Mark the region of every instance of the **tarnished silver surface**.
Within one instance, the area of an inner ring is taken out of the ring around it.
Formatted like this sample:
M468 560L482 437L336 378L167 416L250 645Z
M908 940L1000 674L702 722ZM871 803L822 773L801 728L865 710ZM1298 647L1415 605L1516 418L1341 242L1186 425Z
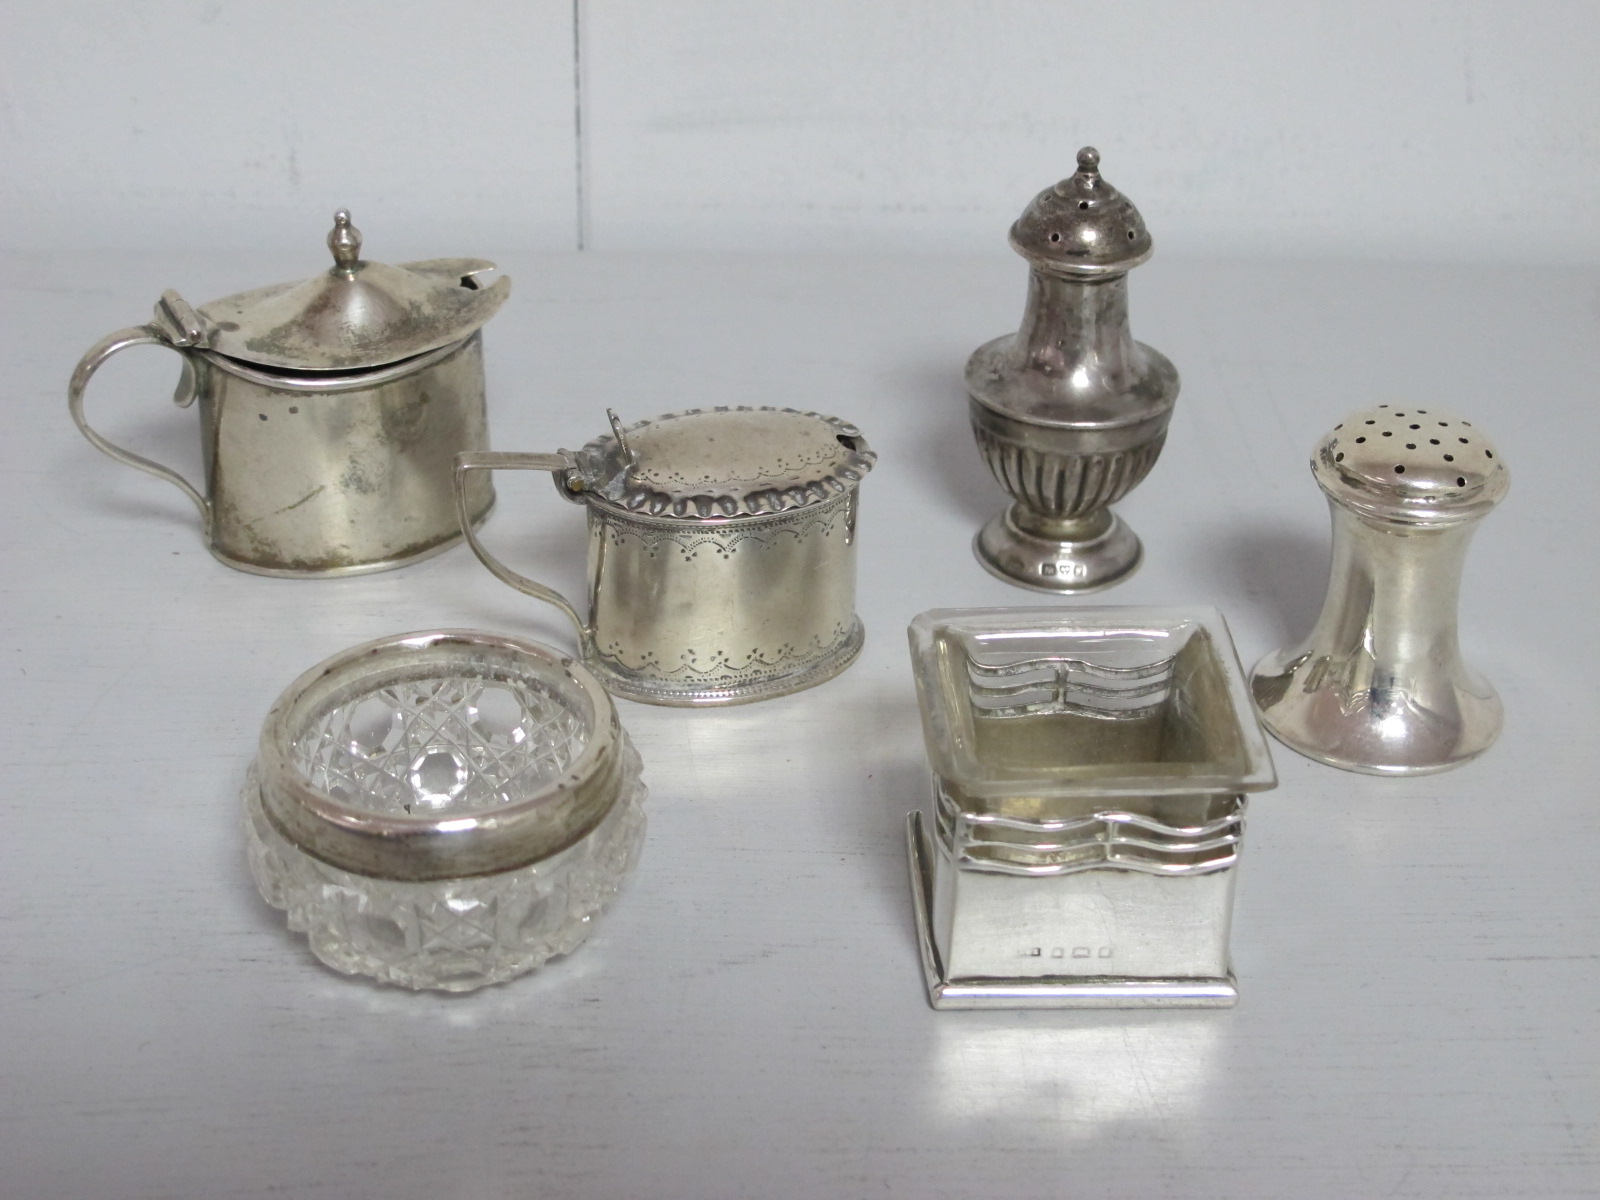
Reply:
M737 407L672 413L623 428L613 413L611 433L574 452L461 454L457 460L458 490L467 488L477 472L495 469L550 470L563 497L588 506L589 598L587 615L553 590L512 570L490 553L466 523L468 492L457 490L468 539L478 557L502 582L559 607L578 629L584 659L614 694L650 703L690 706L744 703L791 693L827 680L855 661L864 635L854 609L858 487L877 458L857 428L836 418L786 409Z
M1088 146L1078 154L1078 172L1037 196L1011 229L1011 245L1030 262L1028 303L1019 332L988 342L973 353L965 370L974 435L988 466L1016 502L982 527L973 547L985 568L1009 582L1051 592L1083 592L1112 585L1136 569L1143 553L1138 539L1109 507L1144 479L1159 455L1179 388L1178 373L1162 354L1132 339L1128 322L1126 273L1150 256L1152 241L1136 208L1098 174L1099 154Z
M328 271L305 281L272 285L211 302L199 309L202 348L263 367L290 370L359 370L391 364L462 340L489 321L510 294L510 279L502 277L487 285L477 277L496 270L492 261L467 258L447 258L392 265L360 259L362 236L351 224L348 212L340 210L327 240L335 261Z
M488 445L480 328L510 293L508 278L485 288L477 280L494 265L479 259L442 259L393 267L359 260L360 237L342 211L329 238L335 267L310 281L247 292L195 309L173 290L163 294L150 324L116 332L89 349L69 384L69 411L86 438L110 457L174 483L198 506L208 547L226 564L255 573L295 577L347 575L389 569L445 549L461 537L452 492L453 457ZM205 483L200 489L171 469L111 444L88 425L83 406L86 386L102 364L121 349L140 344L164 345L181 353L184 367L173 401L184 408L199 400ZM491 483L475 479L469 502L474 521L481 521L494 501Z
M537 643L472 631L442 630L392 636L352 648L310 669L288 687L268 714L261 732L258 763L262 809L284 837L307 853L345 870L377 878L414 881L466 877L515 869L563 851L599 824L619 798L625 761L621 727L612 700L589 672L572 659ZM560 735L516 729L505 735L468 692L472 687L517 691L542 704L543 725L562 724ZM384 756L408 722L403 703L383 702L384 721L365 729L360 706L372 698L403 691L411 704L426 705L418 746L400 745L401 758L390 764ZM527 745L547 745L566 757L558 764L519 760ZM350 731L342 737L327 721L335 713ZM353 761L342 766L325 761L330 753ZM414 801L401 806L396 791Z
M1243 836L1246 792L1270 789L1277 782L1225 624L1214 609L1081 608L937 610L919 616L908 630L933 784L931 813L908 816L908 847L928 996L934 1008L1222 1005L1237 998L1228 947L1234 872Z
M1494 687L1466 665L1460 653L1457 628L1459 586L1467 548L1477 524L1507 493L1508 473L1492 442L1475 425L1435 406L1395 403L1354 412L1322 439L1312 455L1312 474L1329 500L1333 529L1333 556L1325 608L1305 640L1262 658L1251 675L1252 692L1266 728L1283 743L1316 760L1348 770L1387 775L1423 774L1455 767L1483 752L1496 739L1504 716Z

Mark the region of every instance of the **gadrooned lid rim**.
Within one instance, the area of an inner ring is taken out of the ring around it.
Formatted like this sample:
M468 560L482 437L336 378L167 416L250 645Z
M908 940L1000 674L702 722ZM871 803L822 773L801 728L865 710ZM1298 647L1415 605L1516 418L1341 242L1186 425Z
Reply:
M839 418L815 412L775 406L719 406L679 410L636 422L622 430L632 449L638 443L632 436L672 422L725 415L779 414L816 421L841 447L834 459L802 479L798 475L773 485L740 486L728 480L710 481L710 485L671 490L654 487L639 478L632 463L624 463L614 433L590 441L577 456L580 463L622 467L605 479L593 478L584 481L590 494L629 514L667 519L720 520L790 512L831 500L855 489L878 459L857 426Z

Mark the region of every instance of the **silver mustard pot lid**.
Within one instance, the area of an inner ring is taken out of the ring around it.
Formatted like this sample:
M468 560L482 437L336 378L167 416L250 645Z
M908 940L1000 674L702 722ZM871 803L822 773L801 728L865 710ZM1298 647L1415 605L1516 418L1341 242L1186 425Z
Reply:
M1038 266L1064 274L1089 277L1125 272L1147 260L1153 249L1152 239L1136 206L1099 174L1100 154L1094 147L1083 147L1077 155L1078 172L1038 194L1010 229L1012 248Z
M362 236L342 209L326 241L335 261L329 270L308 280L278 284L233 295L194 309L173 291L165 294L156 309L157 321L175 344L202 348L255 365L275 369L322 371L360 370L402 361L467 337L491 318L510 294L510 279L503 276L486 286L478 277L496 268L491 261L473 258L445 258L392 265L361 259Z
M740 406L678 411L623 427L612 413L612 433L592 441L573 456L576 466L565 476L568 491L599 498L628 511L655 516L694 519L720 519L783 512L821 503L854 489L878 458L856 426L831 416L785 408Z

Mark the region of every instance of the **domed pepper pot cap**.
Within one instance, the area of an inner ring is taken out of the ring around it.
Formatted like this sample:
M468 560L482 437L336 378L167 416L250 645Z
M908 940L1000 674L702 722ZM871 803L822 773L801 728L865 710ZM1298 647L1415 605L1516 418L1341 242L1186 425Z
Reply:
M1321 440L1312 456L1312 473L1325 494L1356 513L1381 521L1418 526L1449 525L1476 519L1497 505L1509 489L1509 474L1496 447L1473 423L1432 405L1420 408L1403 403L1380 405L1352 413Z
M1137 207L1099 174L1100 154L1094 147L1084 147L1077 155L1078 172L1038 194L1010 229L1011 246L1036 266L1061 274L1088 277L1123 273L1148 259L1154 246Z
M489 285L479 278L496 267L486 259L446 258L391 265L361 259L362 237L345 210L339 211L326 241L335 261L329 270L311 279L253 290L207 304L197 311L203 323L194 340L205 349L258 366L276 369L321 371L362 370L397 362L466 338L490 319L509 295L510 279L503 276Z

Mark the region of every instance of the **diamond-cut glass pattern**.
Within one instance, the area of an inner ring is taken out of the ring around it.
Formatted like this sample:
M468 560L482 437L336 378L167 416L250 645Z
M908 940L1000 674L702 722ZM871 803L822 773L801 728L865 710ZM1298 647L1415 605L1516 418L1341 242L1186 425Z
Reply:
M587 732L582 716L557 695L528 682L459 675L395 683L352 698L321 715L295 742L296 764L312 786L345 803L384 813L476 813L522 799L561 774L583 749Z
M581 944L638 859L645 828L640 758L623 732L623 789L613 808L592 832L561 853L514 870L469 878L421 882L380 879L342 870L307 854L282 836L262 810L258 777L253 767L245 789L246 827L251 870L265 900L286 912L289 929L307 934L313 954L334 969L412 988L463 992L516 977ZM582 737L557 719L538 726L563 739L563 748L467 757L477 773L461 796L501 796L540 764L571 756ZM357 777L371 780L382 795L404 796L412 769L400 766L409 731L431 726L435 733L414 740L417 748L454 743L434 737L450 720L400 721L378 740L394 743L373 756L391 765ZM309 761L328 763L329 779L352 781L345 739L351 724L334 721L307 740ZM402 703L396 710L409 716L420 707ZM451 701L451 712L466 712L465 702Z

